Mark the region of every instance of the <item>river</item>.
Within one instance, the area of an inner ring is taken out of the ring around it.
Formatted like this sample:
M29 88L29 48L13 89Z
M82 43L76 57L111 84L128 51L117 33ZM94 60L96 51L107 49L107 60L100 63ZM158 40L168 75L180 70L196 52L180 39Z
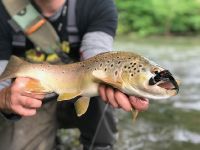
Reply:
M118 128L119 130L119 138L115 150L175 150L179 149L184 150L199 150L200 146L200 91L199 93L200 85L200 43L198 42L198 38L168 38L155 38L135 40L137 39L124 38L116 39L114 47L118 50L123 50L134 51L147 57L168 69L181 81L180 90L178 95L169 99L156 101L150 99L150 106L147 111L140 113L135 123L133 125L131 118L131 114L120 111L117 112L119 120Z

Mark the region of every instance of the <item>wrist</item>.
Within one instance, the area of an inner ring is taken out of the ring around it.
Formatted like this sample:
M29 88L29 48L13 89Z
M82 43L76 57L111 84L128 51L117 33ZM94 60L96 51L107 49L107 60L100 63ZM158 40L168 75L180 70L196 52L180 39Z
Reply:
M21 116L14 113L9 109L9 103L8 105L10 98L10 87L7 87L3 89L0 91L0 112L6 119L11 120L18 120L22 117Z
M10 95L10 88L8 87L6 87L0 91L0 110L6 113L12 113L9 108L8 101L9 103Z

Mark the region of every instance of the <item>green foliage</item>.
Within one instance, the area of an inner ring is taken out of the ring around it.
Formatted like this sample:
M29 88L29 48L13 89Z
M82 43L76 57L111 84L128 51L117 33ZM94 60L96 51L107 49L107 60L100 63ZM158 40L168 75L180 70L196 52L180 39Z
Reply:
M121 34L125 34L131 32L135 32L141 36L151 35L158 34L186 34L191 33L196 34L200 33L200 0L115 0L118 10L119 14L119 18L118 33Z

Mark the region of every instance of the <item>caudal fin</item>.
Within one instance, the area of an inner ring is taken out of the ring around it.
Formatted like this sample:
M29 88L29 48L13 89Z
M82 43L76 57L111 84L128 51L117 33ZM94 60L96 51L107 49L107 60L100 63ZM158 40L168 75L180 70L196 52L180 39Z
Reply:
M14 56L11 56L11 57L4 71L0 76L0 82L4 80L11 79L11 78L15 78L16 76L16 74L20 67L24 62L23 60L18 57Z

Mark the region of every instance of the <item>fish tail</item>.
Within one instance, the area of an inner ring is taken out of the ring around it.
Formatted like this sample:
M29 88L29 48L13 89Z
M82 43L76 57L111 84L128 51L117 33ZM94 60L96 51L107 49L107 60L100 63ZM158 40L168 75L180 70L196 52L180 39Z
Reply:
M16 76L17 71L18 71L21 66L25 61L24 61L18 57L12 55L4 71L0 76L0 81L3 81L8 79L15 78Z

